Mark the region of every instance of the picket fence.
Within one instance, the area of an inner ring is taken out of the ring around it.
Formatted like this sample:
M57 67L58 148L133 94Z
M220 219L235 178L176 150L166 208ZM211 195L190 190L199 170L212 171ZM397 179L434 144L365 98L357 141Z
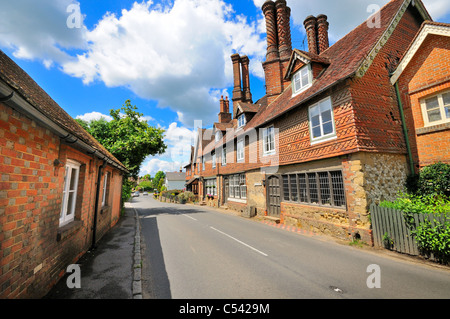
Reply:
M372 224L372 230L374 241L374 245L378 247L384 247L398 252L416 256L420 254L417 243L405 221L402 211L397 210L390 208L382 207L372 204L370 208ZM416 228L420 224L428 220L434 225L435 221L441 223L448 222L450 218L445 215L431 214L413 214Z

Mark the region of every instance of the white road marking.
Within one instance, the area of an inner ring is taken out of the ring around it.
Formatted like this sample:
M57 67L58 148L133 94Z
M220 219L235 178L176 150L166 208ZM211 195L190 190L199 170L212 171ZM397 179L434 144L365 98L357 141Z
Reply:
M210 228L230 238L247 247L267 257L268 255L261 251L239 240L211 226L210 227Z
M182 214L184 216L193 220L197 221L198 220L188 215Z

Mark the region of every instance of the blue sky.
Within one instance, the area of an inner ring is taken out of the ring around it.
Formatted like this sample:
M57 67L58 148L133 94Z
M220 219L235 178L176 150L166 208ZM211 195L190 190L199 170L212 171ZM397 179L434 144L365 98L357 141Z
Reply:
M2 7L0 14L0 48L27 72L53 99L73 117L88 119L108 115L110 110L120 108L128 98L153 126L159 126L166 129L166 142L169 146L168 151L162 156L148 158L142 166L141 174L155 174L158 170L171 171L177 170L188 161L193 128L199 120L205 128L217 120L220 96L232 96L232 66L230 56L235 52L250 56L251 86L254 101L265 95L261 62L265 59L266 42L264 22L261 7L265 0L158 0L152 1L110 0L0 0ZM292 11L291 27L293 47L307 50L302 22L308 15L327 14L330 22L330 40L332 44L365 20L373 13L368 9L371 4L382 6L389 0L342 0L338 1L322 0L286 0ZM434 21L450 22L450 0L423 0ZM66 21L76 22L72 4L80 9L80 24L71 29Z

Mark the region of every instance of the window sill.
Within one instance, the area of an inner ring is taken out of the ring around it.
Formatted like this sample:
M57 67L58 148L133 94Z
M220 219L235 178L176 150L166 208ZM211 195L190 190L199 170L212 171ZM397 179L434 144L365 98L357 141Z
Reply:
M270 152L265 152L264 151L263 156L269 156L276 155L276 151L272 151Z
M247 199L242 199L230 198L230 197L226 199L229 201L241 203L247 203Z
M57 242L58 242L68 237L80 229L82 225L82 221L78 220L75 220L59 228L57 234Z
M425 134L438 132L448 130L450 129L450 122L446 123L445 123L433 125L421 128L416 129L416 135L423 135Z
M337 139L337 137L334 133L334 135L326 137L315 139L317 140L311 140L311 145L313 145L326 142L329 141Z
M346 207L342 206L321 205L320 204L312 203L307 203L303 202L293 201L282 200L281 203L285 204L294 205L311 208L324 209L336 211L336 210L346 212Z

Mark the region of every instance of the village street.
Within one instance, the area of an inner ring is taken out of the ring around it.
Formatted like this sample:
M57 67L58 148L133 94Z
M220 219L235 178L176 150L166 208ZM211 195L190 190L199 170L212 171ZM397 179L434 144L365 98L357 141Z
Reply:
M131 205L137 212L140 218L143 261L142 278L143 298L206 299L240 299L361 298L448 298L450 294L450 270L391 256L383 252L349 246L326 238L288 231L258 221L246 219L224 210L194 205L182 205L158 202L149 195L132 199Z

